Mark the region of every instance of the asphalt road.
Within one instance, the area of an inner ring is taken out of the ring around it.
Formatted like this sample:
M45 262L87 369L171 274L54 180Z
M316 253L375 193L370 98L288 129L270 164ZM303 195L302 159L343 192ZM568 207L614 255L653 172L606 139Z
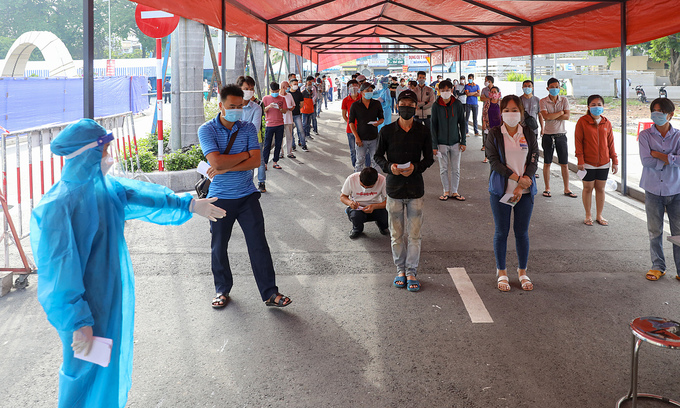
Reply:
M426 196L420 275L422 290L416 294L392 287L395 271L388 241L373 224L366 227L364 236L352 242L347 236L351 227L338 200L342 183L350 171L348 148L337 101L320 118L320 136L309 143L310 153L299 152L296 159L281 159L282 170L268 170L267 191L261 200L280 290L294 300L292 305L280 311L265 307L258 296L241 230L235 226L229 249L236 282L227 308L213 311L208 222L197 217L180 227L163 227L135 221L128 223L126 234L135 269L137 300L133 381L128 407L546 407L610 407L628 390L630 370L630 321L637 316L658 315L678 319L678 282L672 269L658 283L647 282L643 276L650 263L644 211L640 203L609 193L604 214L611 226L584 226L581 200L559 195L559 175L553 174L553 198L537 196L530 229L531 247L528 273L535 285L535 291L523 292L511 271L512 292L500 293L495 287L492 220L487 189L488 165L482 164L481 138L471 137L463 157L460 190L467 202L437 201L441 191L438 163L425 172ZM30 277L31 284L26 290L14 290L0 300L0 407L56 407L58 368L61 360L59 341L36 299L36 277ZM640 389L678 398L680 369L673 352L644 344L641 351ZM473 323L446 268L464 267L494 323ZM513 272L517 264L512 235L508 247L508 268ZM665 245L668 264L672 264L670 243Z

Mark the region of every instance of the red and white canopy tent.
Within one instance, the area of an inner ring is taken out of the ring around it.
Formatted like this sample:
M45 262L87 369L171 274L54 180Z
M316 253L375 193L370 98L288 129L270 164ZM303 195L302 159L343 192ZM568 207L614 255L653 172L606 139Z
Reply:
M239 34L316 62L319 70L363 56L392 51L379 42L382 37L409 47L407 52L424 52L430 54L432 63L531 55L533 72L533 55L617 47L621 47L625 56L625 46L643 42L680 32L680 17L675 0L361 0L137 0L142 4L215 27L227 32ZM87 61L92 55L92 0L84 0L84 56ZM90 64L85 64L85 98L93 101ZM622 159L621 172L623 192L626 195L626 143L622 143ZM626 134L626 102L622 100L622 139ZM85 116L93 114L92 104L85 102ZM625 84L626 59L622 58L622 79Z

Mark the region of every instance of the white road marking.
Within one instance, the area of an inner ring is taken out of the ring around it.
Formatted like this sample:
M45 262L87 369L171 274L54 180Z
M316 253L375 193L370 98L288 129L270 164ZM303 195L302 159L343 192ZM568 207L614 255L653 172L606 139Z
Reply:
M466 268L447 268L449 273L464 304L473 323L493 323L493 321L481 298L478 294L465 269Z

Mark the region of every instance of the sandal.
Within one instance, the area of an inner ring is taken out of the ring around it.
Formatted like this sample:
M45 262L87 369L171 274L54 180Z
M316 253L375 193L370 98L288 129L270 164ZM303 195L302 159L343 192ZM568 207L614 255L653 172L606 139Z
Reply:
M603 219L596 219L596 222L600 225L604 226L608 226L609 225L607 220L602 218Z
M542 194L545 197L549 197L547 198L551 197L551 192L548 190L544 190Z
M393 283L395 287L400 288L404 288L406 285L406 277L403 275L399 275L396 277L395 278Z
M524 291L529 291L533 290L533 285L531 281L525 274L522 275L519 275L519 278L521 286Z
M497 287L499 291L504 292L509 292L510 290L509 279L507 275L498 276L497 274Z
M593 226L593 220L589 218L588 218L584 220L584 224L589 226Z
M458 201L464 201L466 200L465 197L461 196L460 194L456 193L455 195L451 195L450 197Z
M212 308L217 309L225 307L227 302L228 294L217 293L215 297L212 301Z
M578 198L578 196L571 191L564 193L564 196L567 196L571 198Z
M292 303L292 300L286 296L285 296L280 293L277 293L273 295L266 301L265 302L266 306L284 307L287 306ZM280 296L278 303L275 299Z
M421 286L418 280L413 277L415 279L407 279L407 290L411 292L415 292L419 291ZM416 287L411 287L411 286L415 286Z
M442 201L446 201L450 198L449 197L448 195L443 195L439 197L439 200Z
M276 164L274 164L273 167L275 169L282 169L282 167L280 165Z
M652 281L656 281L661 277L665 275L665 272L664 272L657 270L649 270L646 275L646 279Z
M481 162L484 163L488 163L488 158L484 157L486 158Z

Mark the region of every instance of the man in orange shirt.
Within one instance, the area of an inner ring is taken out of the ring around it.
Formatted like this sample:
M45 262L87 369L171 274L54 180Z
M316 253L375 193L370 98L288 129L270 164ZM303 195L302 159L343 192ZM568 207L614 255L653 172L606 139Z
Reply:
M312 119L315 114L314 100L313 83L314 78L311 76L307 76L305 88L302 93L303 97L303 104L301 110L303 121L303 125L305 136L305 143L302 147L303 151L307 152L309 151L306 144L306 140L309 140L310 136L310 128Z

